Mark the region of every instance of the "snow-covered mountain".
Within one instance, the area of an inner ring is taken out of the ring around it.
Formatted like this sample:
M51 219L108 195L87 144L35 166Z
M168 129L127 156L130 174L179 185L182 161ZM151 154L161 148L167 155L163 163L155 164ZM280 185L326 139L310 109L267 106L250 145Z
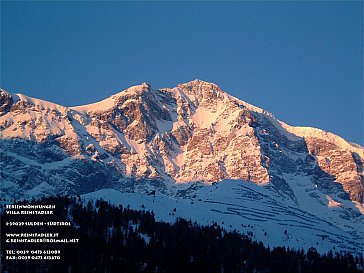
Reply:
M363 251L362 238L364 206L363 164L364 147L348 142L337 135L313 128L289 126L275 118L271 113L240 100L223 91L215 84L198 80L194 80L171 89L167 88L156 90L146 83L131 87L102 101L84 106L67 107L19 94L11 94L2 89L0 96L0 144L1 189L4 196L22 197L61 193L94 195L95 190L102 195L104 189L111 189L149 198L147 194L156 191L165 204L176 202L181 205L196 198L205 205L194 208L208 210L206 218L212 221L223 217L230 226L246 232L247 223L260 230L257 235L271 230L271 244L286 244L281 240L275 240L281 229L298 230L287 241L289 246L296 241L313 245L317 237L311 240L311 235L330 239L324 246L335 246L344 250ZM190 217L188 212L194 210L192 206L183 216ZM275 226L273 218L282 224ZM270 241L262 235L256 238Z

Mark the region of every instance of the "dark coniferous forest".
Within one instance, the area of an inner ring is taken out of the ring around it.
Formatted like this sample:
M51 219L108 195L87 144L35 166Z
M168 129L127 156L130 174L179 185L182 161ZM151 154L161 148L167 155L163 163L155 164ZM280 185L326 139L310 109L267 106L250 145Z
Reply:
M209 226L202 226L180 218L173 224L156 221L153 212L132 210L121 206L116 207L102 200L85 203L81 201L80 197L50 197L45 199L32 202L32 204L52 204L57 205L53 215L44 216L8 215L2 212L1 219L2 272L32 272L138 272L318 272L361 272L363 257L355 257L350 254L339 254L331 252L321 256L313 247L307 251L287 249L283 247L267 248L261 243L252 241L250 237L236 232L227 232L216 224ZM79 242L75 244L70 243L46 244L42 243L34 244L19 243L15 244L6 243L5 234L9 232L59 232L61 238L79 238ZM57 249L61 251L61 260L5 260L5 249ZM9 221L53 221L71 221L71 227L9 227L5 223ZM23 202L17 204L27 204Z

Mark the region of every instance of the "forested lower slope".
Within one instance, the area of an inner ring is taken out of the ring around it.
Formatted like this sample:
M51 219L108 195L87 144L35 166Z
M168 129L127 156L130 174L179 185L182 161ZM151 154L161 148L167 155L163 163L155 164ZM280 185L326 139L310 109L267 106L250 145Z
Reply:
M51 197L33 202L33 204L52 204L57 205L53 215L7 215L4 209L1 216L2 246L2 272L126 272L362 272L363 257L354 257L350 254L339 254L330 252L325 255L320 255L313 247L307 252L277 247L272 249L264 247L262 243L253 242L249 236L234 232L227 232L216 224L209 226L202 226L180 218L173 224L161 222L156 222L153 212L132 210L121 206L113 206L102 200L85 204L80 197ZM75 244L10 244L5 242L5 233L26 232L59 232L61 238L79 238L79 242ZM13 261L5 260L5 249L35 249L61 249L61 260L39 261L30 260L22 261ZM71 227L10 227L5 224L10 221L46 221L71 221ZM2 199L2 206L10 201Z

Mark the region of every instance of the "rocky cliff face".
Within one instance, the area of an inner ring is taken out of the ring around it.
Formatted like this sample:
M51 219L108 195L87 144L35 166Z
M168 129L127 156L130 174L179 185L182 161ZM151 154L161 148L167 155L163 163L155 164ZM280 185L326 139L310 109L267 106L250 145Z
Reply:
M363 176L363 166L364 148L350 144L338 136L313 128L291 127L278 120L271 114L231 96L212 83L195 80L171 89L154 90L147 84L132 87L100 102L79 107L66 107L18 94L11 94L2 90L0 96L0 162L3 191L11 195L25 194L33 191L82 193L108 186L118 189L138 186L167 188L175 183L198 182L218 182L224 179L240 179L253 182L272 189L296 202L295 194L286 179L287 175L305 176L324 193L336 198L348 199L362 203L364 195Z

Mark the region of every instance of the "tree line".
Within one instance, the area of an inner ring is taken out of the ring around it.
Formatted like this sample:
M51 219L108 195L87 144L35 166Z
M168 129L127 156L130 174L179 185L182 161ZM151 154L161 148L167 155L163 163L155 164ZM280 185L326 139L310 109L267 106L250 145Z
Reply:
M30 203L35 204L52 204L57 205L53 215L7 215L3 210L1 214L2 272L78 272L225 272L329 272L362 272L363 257L354 256L349 253L334 253L330 251L326 254L320 255L315 248L310 248L307 252L283 247L266 248L261 242L252 241L249 236L234 231L228 232L215 223L210 226L203 226L180 218L174 223L156 222L153 211L135 210L121 206L115 206L102 200L84 202L79 197L50 197ZM6 243L6 232L58 232L62 238L78 238L79 242L75 244L60 243L56 244L28 244L24 243L14 244ZM6 260L5 249L19 250L30 249L57 249L61 251L61 260ZM5 224L10 221L71 221L71 227L38 227L10 227ZM28 204L29 201L23 201L16 204Z

